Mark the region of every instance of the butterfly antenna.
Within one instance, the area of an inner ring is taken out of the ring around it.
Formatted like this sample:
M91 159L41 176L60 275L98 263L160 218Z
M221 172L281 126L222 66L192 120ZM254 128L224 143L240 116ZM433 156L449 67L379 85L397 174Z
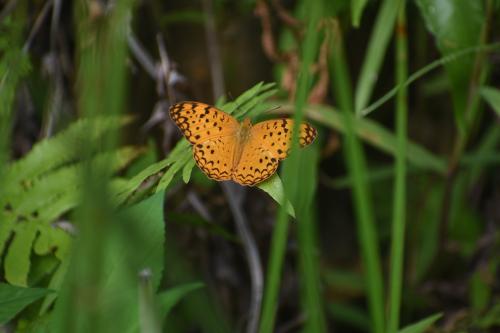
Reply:
M266 111L267 112L272 112L277 110L281 108L282 106L280 105L276 105L278 106L275 106L272 108Z

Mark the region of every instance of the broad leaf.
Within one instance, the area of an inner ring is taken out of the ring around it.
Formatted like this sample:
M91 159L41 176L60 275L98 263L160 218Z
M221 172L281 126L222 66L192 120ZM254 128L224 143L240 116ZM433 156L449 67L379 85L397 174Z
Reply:
M7 322L28 305L45 296L53 292L49 289L35 288L25 288L13 286L8 284L0 283L0 325L1 325Z
M438 47L443 55L448 55L454 52L470 47L478 45L480 38L480 34L484 21L484 14L483 1L457 0L417 0L416 2L424 19L427 29L434 35ZM463 129L465 125L464 112L467 104L469 84L473 65L473 56L459 58L444 65L450 81L454 105L455 115L459 129Z
M170 313L171 309L185 297L190 293L204 286L204 283L195 282L181 285L174 287L157 295L157 304L159 312L160 319L164 319Z

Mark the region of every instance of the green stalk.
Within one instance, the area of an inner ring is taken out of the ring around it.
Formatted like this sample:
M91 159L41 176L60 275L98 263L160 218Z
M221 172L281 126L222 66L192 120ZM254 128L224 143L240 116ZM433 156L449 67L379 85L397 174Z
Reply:
M368 290L368 300L373 330L376 333L384 333L384 308L382 274L371 200L371 196L366 178L366 164L363 149L355 133L354 122L354 109L350 81L344 54L342 37L336 20L333 25L333 46L331 63L332 67L332 77L334 81L334 91L345 118L345 157L349 174L353 182L353 198L358 226L358 237L361 246L364 265L366 270L365 277Z
M271 251L266 280L261 321L259 328L259 332L264 333L273 332L274 328L278 297L280 286L281 275L286 247L289 223L287 210L285 206L281 206L279 212L271 244ZM296 126L303 120L303 111L306 104L312 80L310 68L315 58L318 47L318 35L317 31L319 18L322 12L321 8L322 2L307 2L310 12L309 21L302 50L302 63L297 83L294 120ZM285 203L289 198L294 205L301 200L306 200L298 190L297 176L299 175L298 170L301 152L298 149L298 131L294 129L292 141L292 153L289 159L285 161L284 166L285 196Z
M399 89L396 99L396 124L397 146L395 165L395 175L393 205L393 210L390 277L388 328L387 332L392 333L396 333L399 326L400 309L403 278L404 241L405 233L406 207L406 162L405 162L407 139L407 88ZM401 85L407 80L408 74L408 61L406 28L405 7L404 3L400 9L397 22L396 35L396 50L395 54L396 68L396 84Z
M319 160L319 145L315 144L304 151L301 168L302 171L299 180L301 192L306 199L302 201L302 205L297 205L297 233L299 249L299 264L301 287L302 309L306 316L305 332L321 333L326 331L326 324L320 287L320 277L318 261L316 219L314 207L314 192L316 192L317 168Z
M265 285L265 291L263 301L263 305L262 316L259 329L259 332L264 333L273 332L277 305L277 299L279 291L281 274L283 263L288 233L288 226L289 222L287 214L283 209L279 210L277 222L274 229L271 247L271 251Z
M371 35L367 52L364 60L356 89L355 100L355 109L357 115L361 115L361 111L366 107L371 97L386 50L391 37L398 10L401 0L384 0L377 16L376 22Z

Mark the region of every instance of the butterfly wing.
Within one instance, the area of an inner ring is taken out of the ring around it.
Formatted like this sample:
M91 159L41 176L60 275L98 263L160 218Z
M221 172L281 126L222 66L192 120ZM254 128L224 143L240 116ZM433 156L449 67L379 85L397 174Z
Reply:
M180 102L170 107L170 115L172 119L181 130L188 141L192 144L202 143L210 139L223 136L234 135L239 126L239 124L235 118L224 112L210 105L197 102Z
M227 180L231 180L232 169L235 144L234 136L223 136L212 139L210 139L202 143L195 144L193 147L193 155L196 163L205 174L210 178L220 181Z
M233 180L243 185L253 186L265 180L275 173L280 160L282 160L288 156L291 144L292 132L294 124L292 119L277 119L262 122L255 125L251 129L250 136L243 148L242 154L233 174ZM310 125L306 123L302 123L300 127L299 140L300 147L304 147L312 143L316 136L316 130Z
M170 108L170 114L172 119L181 130L185 137L193 146L193 154L195 161L202 171L210 178L217 180L230 180L233 161L233 153L235 145L235 137L239 124L236 119L222 111L212 106L203 103L193 102L182 102L174 105Z

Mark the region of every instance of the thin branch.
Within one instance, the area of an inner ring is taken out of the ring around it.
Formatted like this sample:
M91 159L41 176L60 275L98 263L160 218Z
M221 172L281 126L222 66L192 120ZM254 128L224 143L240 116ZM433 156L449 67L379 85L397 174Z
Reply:
M170 82L170 78L172 70L171 63L169 59L163 39L162 34L157 34L156 38L158 46L160 57L160 68L163 80L164 88L166 91L169 100L172 104L174 101L174 96Z
M62 110L62 106L64 97L64 91L63 76L60 61L57 52L56 47L59 25L59 20L62 4L62 0L53 0L50 36L50 52L47 58L49 60L45 63L48 65L50 75L53 81L53 91L51 100L51 104L46 123L42 132L43 137L51 137L58 117Z
M326 35L320 48L318 59L315 70L318 76L318 80L317 81L310 91L308 99L311 104L319 104L324 103L326 97L330 86L329 85L328 59L330 46L330 42L328 36Z
M285 9L280 0L273 0L272 3L274 8L280 19L284 24L290 28L297 42L301 42L303 35L302 30L303 26L301 21L298 20L294 17Z
M248 227L248 222L245 216L242 212L242 203L245 192L245 189L233 183L223 182L222 186L234 218L238 234L241 239L247 260L252 285L251 292L251 298L249 314L249 319L247 329L247 333L253 333L257 332L259 322L263 292L263 276L262 265L256 243L251 232Z
M221 185L224 191L234 218L238 234L241 238L249 269L251 280L251 297L247 330L248 333L256 333L258 329L263 293L263 274L261 262L256 243L250 230L245 216L242 212L242 201L245 189L234 184L225 182ZM215 22L213 12L212 0L204 0L203 5L205 13L205 29L209 59L211 69L214 100L220 97L224 94L225 88L222 66L222 62L216 35Z
M211 69L214 100L224 95L225 87L221 58L216 31L212 0L203 0L202 2L205 14L205 30L209 61Z
M13 10L14 10L18 3L18 0L11 0L5 5L1 13L0 14L0 23L8 16L10 15Z
M262 33L261 42L265 53L269 59L275 62L283 63L287 62L286 54L282 54L278 49L275 40L272 30L271 20L269 7L265 1L257 1L255 9L255 14L260 18L261 24Z
M203 202L199 197L196 192L192 191L189 191L187 195L187 199L190 204L198 214L206 220L213 223L213 219L209 211Z
M41 12L37 18L28 36L28 38L23 46L23 52L26 53L28 52L30 48L35 35L37 34L49 11L53 3L53 0L48 0L43 7Z
M54 50L56 45L57 35L59 27L59 19L62 5L62 1L60 0L53 0L53 5L54 3L52 14L51 22L50 39L50 47L52 51Z
M156 81L158 80L158 73L156 65L153 59L136 38L133 33L129 33L127 39L129 48L136 59L147 73L152 78Z

